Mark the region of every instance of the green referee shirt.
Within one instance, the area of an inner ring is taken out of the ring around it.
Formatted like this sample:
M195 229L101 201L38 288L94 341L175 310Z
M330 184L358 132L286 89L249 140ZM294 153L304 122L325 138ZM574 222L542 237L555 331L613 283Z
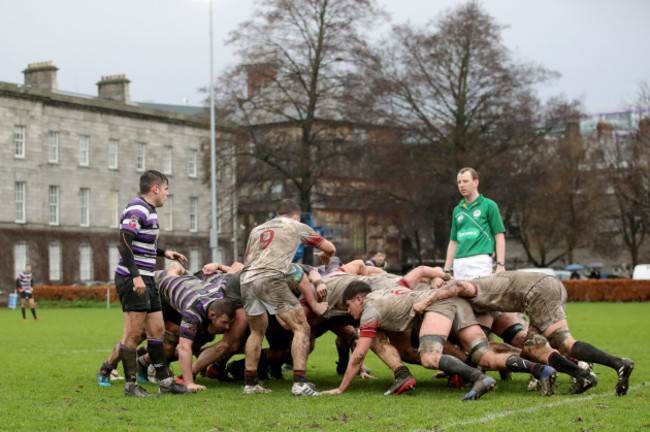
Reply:
M505 227L502 221L497 203L480 195L479 197L470 204L463 198L453 211L452 226L450 240L457 242L455 258L460 258L484 254L492 255L495 249L496 244L494 236L496 234L505 232Z

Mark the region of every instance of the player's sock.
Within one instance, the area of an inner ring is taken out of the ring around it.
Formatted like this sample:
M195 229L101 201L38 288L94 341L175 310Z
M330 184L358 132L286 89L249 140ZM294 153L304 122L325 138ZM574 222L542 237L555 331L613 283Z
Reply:
M259 382L257 371L258 370L245 370L244 379L245 385L248 386L254 386L258 384Z
M306 375L306 371L304 370L295 370L294 368L293 378L293 382L307 382Z
M601 364L617 370L621 365L621 358L609 354L601 350L586 342L576 341L571 350L571 355L579 360L586 361L584 362Z
M108 360L101 365L100 370L104 375L107 375L111 373L113 369L116 369L111 365L109 364Z
M336 347L338 355L337 369L337 373L340 375L344 374L346 369L349 362L350 352L350 348L348 345L336 343ZM338 338L337 341L338 343Z
M510 372L531 373L535 378L539 379L542 375L544 365L526 360L515 355L512 355L506 359L506 366Z
M120 350L119 354L123 365L124 370L124 374L126 382L137 382L136 373L136 351L128 348L121 344L120 345Z
M21 308L23 319L27 319L26 318L25 308L23 307Z
M548 358L548 364L559 372L568 374L574 377L581 377L585 376L589 374L589 372L581 368L575 363L558 353L554 351Z
M411 375L410 371L407 366L403 365L395 369L394 374L396 380L405 377L411 376Z
M470 367L455 357L448 355L442 355L439 362L439 369L450 375L458 374L468 381L473 383L482 376L482 372L475 368Z
M155 369L156 377L159 382L165 380L171 376L166 365L163 344L163 339L147 339L147 350L149 354L150 359Z
M35 310L35 308L30 308L34 319L36 319L37 318Z

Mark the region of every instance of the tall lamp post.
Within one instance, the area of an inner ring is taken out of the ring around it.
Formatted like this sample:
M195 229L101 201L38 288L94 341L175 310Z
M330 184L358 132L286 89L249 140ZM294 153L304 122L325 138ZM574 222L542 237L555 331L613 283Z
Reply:
M211 155L210 162L211 204L211 218L210 241L211 254L212 262L218 262L218 237L217 214L217 199L216 172L217 158L215 140L215 120L214 97L213 52L213 0L209 0L210 27L210 83L209 87L210 95L209 101L210 105L210 149Z

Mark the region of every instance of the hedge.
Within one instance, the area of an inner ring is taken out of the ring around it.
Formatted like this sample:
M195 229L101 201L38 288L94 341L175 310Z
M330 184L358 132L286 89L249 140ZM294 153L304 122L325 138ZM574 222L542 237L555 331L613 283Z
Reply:
M650 280L614 279L590 279L586 280L562 280L567 290L568 301L646 301L650 300Z
M33 291L35 300L74 300L97 301L106 301L107 289L107 285L101 286L86 287L82 286L35 286ZM120 302L114 285L110 285L110 303Z
M563 280L568 296L568 301L650 301L650 280L614 279L589 279L587 280ZM71 286L35 286L34 291L34 296L36 300L44 299L49 300L75 300L106 301L106 286L83 287ZM114 285L110 285L110 302L114 303L119 301Z

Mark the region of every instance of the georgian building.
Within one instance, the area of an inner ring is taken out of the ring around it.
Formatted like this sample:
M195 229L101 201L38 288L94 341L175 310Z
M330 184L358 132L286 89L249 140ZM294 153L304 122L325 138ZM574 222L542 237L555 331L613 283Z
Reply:
M24 84L0 83L0 135L3 141L0 158L0 248L5 254L0 263L0 291L13 290L15 275L31 263L36 284L70 284L80 281L111 281L119 255L116 249L119 217L127 202L138 195L138 179L146 169L155 169L167 175L170 182L170 196L164 206L158 209L161 226L160 247L176 250L188 256L190 270L198 269L211 258L209 241L211 197L204 160L209 157L209 126L201 107L176 106L132 103L130 99L129 80L123 75L104 76L98 83L98 95L94 97L70 94L58 90L57 69L51 62L30 64L24 71ZM220 230L218 255L226 260L232 259L231 234ZM232 224L219 218L220 225L226 229ZM224 180L220 174L217 185Z

